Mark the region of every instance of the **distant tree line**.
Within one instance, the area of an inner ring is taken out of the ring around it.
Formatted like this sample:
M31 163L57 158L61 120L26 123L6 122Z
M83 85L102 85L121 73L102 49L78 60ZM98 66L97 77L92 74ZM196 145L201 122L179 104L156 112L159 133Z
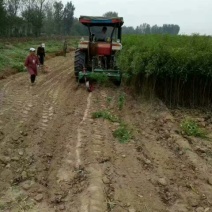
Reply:
M63 5L62 1L52 0L0 0L0 37L19 37L48 35L77 35L75 36L83 35L87 35L87 31L86 27L79 23L78 18L74 17L75 5L70 1ZM123 26L123 34L178 34L181 28L177 25L169 24L165 24L161 27L156 25L152 26L148 24L144 23L134 28L134 27ZM110 11L102 15L108 17L118 17L118 13Z
M70 35L72 26L74 21L74 12L75 8L71 1L67 2L66 5L63 5L62 1L50 0L0 0L0 36L5 37L37 36L44 34L51 35Z
M171 34L176 35L179 33L180 29L181 28L177 25L171 24L163 24L163 26L159 26L155 25L151 26L149 24L145 23L144 23L139 26L135 27L135 28L131 26L123 26L122 31L123 34ZM108 17L118 17L118 13L116 12L108 11L110 12L106 12L103 16Z
M159 26L155 25L151 26L149 24L145 23L138 26L136 28L132 27L123 26L123 34L168 34L177 35L179 33L180 29L181 28L177 25L171 24L163 24L163 26Z

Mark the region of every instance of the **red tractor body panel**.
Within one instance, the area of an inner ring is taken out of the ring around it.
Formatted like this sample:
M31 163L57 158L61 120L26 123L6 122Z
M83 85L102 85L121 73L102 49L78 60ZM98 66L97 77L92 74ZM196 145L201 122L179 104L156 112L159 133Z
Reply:
M108 56L111 55L111 47L112 47L110 43L98 43L97 48L97 54L100 55Z
M96 52L102 53L102 52L108 54L109 53L111 53L111 51L118 51L122 49L122 44L120 43L112 42L112 46L111 47L110 43L101 42L100 44L100 41L97 45L100 50ZM79 49L88 49L89 43L89 41L81 41L78 46ZM106 48L107 50L105 51L103 50L102 49L102 48ZM111 49L111 50L108 49L112 48Z

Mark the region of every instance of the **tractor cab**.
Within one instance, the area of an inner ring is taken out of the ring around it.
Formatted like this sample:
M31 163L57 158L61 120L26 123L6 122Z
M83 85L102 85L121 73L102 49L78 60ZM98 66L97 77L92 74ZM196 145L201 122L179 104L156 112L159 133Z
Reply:
M115 77L120 84L121 80L121 73L118 69L115 58L117 52L122 49L121 38L121 34L122 26L124 22L122 17L117 17L111 18L95 16L80 16L79 21L82 24L87 27L88 31L88 39L86 40L82 39L79 43L78 48L75 53L75 74L78 81L84 78L88 78L91 72L103 73L111 77Z
M89 40L92 41L113 41L115 42L119 40L120 42L121 38L121 27L123 24L123 18L118 17L116 18L97 17L84 16L80 16L79 21L84 25L88 27L89 35ZM107 39L108 40L105 40L100 37L103 30L103 29L107 30L105 32Z

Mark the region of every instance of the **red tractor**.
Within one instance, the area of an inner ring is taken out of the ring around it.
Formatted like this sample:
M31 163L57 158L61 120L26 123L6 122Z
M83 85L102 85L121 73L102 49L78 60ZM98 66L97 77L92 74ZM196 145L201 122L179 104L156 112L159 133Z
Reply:
M89 84L92 74L95 73L104 74L110 78L114 80L117 85L120 85L122 76L121 72L118 68L116 62L116 53L122 49L121 38L121 28L124 22L122 17L116 17L112 18L91 16L80 16L79 20L82 24L88 28L88 40L81 39L81 40L75 53L75 75L78 82L85 82L89 90Z

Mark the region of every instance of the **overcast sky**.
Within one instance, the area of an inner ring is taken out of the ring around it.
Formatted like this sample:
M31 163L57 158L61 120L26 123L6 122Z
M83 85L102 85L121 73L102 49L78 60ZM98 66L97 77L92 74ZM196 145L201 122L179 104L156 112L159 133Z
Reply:
M124 18L124 25L129 26L135 27L143 23L149 23L151 26L155 24L159 25L166 24L178 24L180 27L180 34L185 34L198 33L203 34L212 35L212 0L72 0L72 2L76 8L74 16L78 18L81 15L87 15L100 16L109 11L113 11L118 12L118 15ZM64 4L69 0L62 0Z

